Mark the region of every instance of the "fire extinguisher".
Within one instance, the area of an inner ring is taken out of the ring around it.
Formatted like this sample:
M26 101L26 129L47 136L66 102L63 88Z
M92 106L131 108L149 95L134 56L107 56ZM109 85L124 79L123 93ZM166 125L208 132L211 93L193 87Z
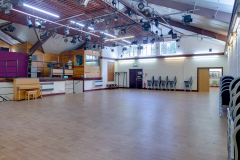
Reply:
M144 88L146 88L146 83L144 81Z

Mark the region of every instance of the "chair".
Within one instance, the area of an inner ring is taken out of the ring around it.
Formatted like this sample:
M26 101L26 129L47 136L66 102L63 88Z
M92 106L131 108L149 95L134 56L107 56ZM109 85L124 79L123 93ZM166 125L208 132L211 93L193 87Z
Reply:
M158 88L159 90L161 87L161 77L160 75L158 80L154 80L154 89Z
M238 126L240 125L240 115L238 115L234 120L234 129Z
M167 91L168 85L168 76L167 76L165 81L161 81L161 89L166 89Z
M184 81L184 90L186 91L188 87L189 87L189 88L192 93L192 82L193 84L192 76L189 81Z
M240 102L234 109L233 113L232 116L233 114L233 119L236 120L234 119L240 115Z
M240 146L240 133L239 129L240 131L240 126L237 126L234 131L232 135L233 140L234 144L234 148L235 152L234 160L239 160L240 156L239 158Z
M153 84L154 86L154 76L152 76L152 80L147 80L147 89L149 89L149 86L152 90L154 88Z
M29 99L31 95L33 99L36 99L37 97L37 90L27 90L25 93L25 101L27 98L29 102Z
M229 87L230 97L234 96L233 95L233 92L236 85L237 87L238 82L240 82L240 77L235 78L232 82L231 82ZM238 84L238 86L239 86L239 85ZM240 89L239 88L239 90L240 90Z
M176 86L177 80L175 75L174 80L175 81L169 81L169 89L170 91L172 87L173 88L175 92L176 90Z

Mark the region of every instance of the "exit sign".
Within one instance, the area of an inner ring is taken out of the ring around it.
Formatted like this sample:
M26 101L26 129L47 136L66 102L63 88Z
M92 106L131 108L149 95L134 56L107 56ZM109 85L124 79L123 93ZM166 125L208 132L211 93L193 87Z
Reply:
M138 67L137 63L133 63L133 67Z

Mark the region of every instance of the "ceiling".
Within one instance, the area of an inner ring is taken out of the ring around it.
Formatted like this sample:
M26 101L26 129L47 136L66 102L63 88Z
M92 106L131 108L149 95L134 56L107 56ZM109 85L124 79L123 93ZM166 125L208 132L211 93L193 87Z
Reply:
M114 13L115 9L110 4L112 0L90 0L86 8L73 0L26 0L26 4L33 6L60 16L59 18L51 16L24 6L13 5L14 9L10 11L10 14L4 14L4 11L0 11L0 19L3 20L2 23L7 21L15 23L12 25L18 29L13 33L8 33L14 37L14 36L23 41L28 41L33 44L37 42L38 38L33 28L29 29L26 25L27 17L34 22L36 18L35 16L42 18L47 19L44 30L50 30L57 28L58 35L54 38L50 38L43 46L45 52L58 54L63 51L78 48L82 43L73 44L63 42L61 34L62 36L67 25L71 26L69 36L72 37L80 34L84 39L87 34L91 34L91 42L107 45L112 45L112 43L102 43L105 41L99 37L101 31L105 31L110 29L107 34L114 35L114 32L111 28L134 23L136 19L142 18L140 14L129 17L123 12L130 8L124 6L121 2L117 8L122 11L118 13L119 17L119 20L115 22L113 15L102 17L105 21L111 18L111 24L107 25L103 22L93 25L94 31L91 30L83 31L81 26L78 30L75 24L70 23L70 21L78 22L84 25L92 23L90 19L107 14ZM228 23L211 18L202 16L197 14L191 14L193 21L189 26L202 29L202 32L208 31L212 32L216 35L220 34L227 36L229 25ZM234 0L171 0L173 4L175 2L180 2L186 4L196 5L196 7L203 7L228 13L232 12ZM152 27L152 31L143 31L141 25L137 24L127 28L127 34L123 36L119 35L115 37L123 37L134 36L135 38L150 37L154 35L155 31L167 35L170 29L166 24L160 23L160 28ZM160 15L171 14L182 11L179 10L149 3L149 5L155 9ZM181 36L197 34L194 32L189 30L184 27L178 27L172 26L178 33ZM182 18L182 14L171 15L171 21L181 23ZM208 42L210 40L221 45L225 43L225 42L216 39L203 36ZM139 0L126 0L130 5L136 6ZM129 44L122 41L118 41L125 45ZM107 40L113 37L106 36ZM131 39L127 39L125 40L131 41Z
M199 6L206 8L215 9L215 10L219 9L219 11L227 12L228 13L232 13L233 6L234 4L234 0L173 0L171 1L175 1L188 4Z

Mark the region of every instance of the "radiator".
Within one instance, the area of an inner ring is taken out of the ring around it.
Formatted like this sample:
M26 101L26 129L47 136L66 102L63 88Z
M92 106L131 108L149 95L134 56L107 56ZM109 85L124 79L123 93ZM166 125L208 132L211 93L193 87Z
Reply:
M42 91L53 91L54 89L54 82L40 82L40 84L42 87Z
M103 80L95 80L95 87L102 87L103 85Z

